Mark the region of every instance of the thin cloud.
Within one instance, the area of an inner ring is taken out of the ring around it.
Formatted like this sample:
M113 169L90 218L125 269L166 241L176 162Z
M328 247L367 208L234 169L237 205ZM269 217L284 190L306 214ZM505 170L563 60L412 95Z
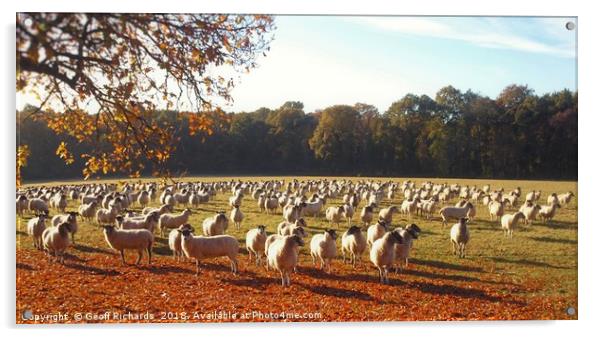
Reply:
M400 17L396 18L386 17L366 17L364 18L351 18L347 20L355 23L372 27L383 30L405 34L463 41L479 46L489 48L515 50L536 53L542 53L562 57L575 57L574 48L561 41L553 44L539 41L510 32L497 25L488 24L487 21L479 21L468 18L463 20L458 19L453 23L447 18L430 18ZM541 33L546 33L550 27L542 27Z

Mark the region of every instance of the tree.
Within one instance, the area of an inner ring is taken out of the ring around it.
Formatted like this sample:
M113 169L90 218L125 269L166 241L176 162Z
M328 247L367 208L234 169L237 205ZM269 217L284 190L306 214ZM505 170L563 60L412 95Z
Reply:
M230 92L234 84L233 78L225 76L231 70L248 71L256 65L256 57L268 51L273 22L271 17L259 15L123 14L93 13L19 13L16 22L17 91L37 94L42 102L38 112L46 105L60 113L40 116L48 119L48 125L53 131L73 136L79 142L105 142L109 147L82 154L85 161L84 177L121 170L137 176L144 166L143 161L150 161L160 174L169 174L163 169L175 147L174 130L168 123L153 120L153 113L163 104L169 109L186 107L195 114L183 114L181 118L187 118L191 134L210 130L216 119L226 116L212 102L216 97L231 101ZM97 111L88 111L94 106Z

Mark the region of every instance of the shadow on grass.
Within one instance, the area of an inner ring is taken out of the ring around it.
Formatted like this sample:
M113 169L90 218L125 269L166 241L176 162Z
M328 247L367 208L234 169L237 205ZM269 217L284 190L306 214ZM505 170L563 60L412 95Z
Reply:
M496 262L505 263L511 263L523 265L528 266L540 267L558 269L570 269L572 268L559 266L552 265L548 263L528 260L524 259L516 260L511 260L506 258L500 257L492 257L491 259Z
M402 273L398 275L410 275L419 277L423 277L429 279L439 279L451 281L477 282L491 284L507 284L509 283L488 280L484 280L477 278L468 276L458 275L448 275L435 273L424 271L409 269L403 269Z
M31 270L29 271L37 270L31 266L27 264L17 262L16 264L16 268L18 269Z
M179 266L160 266L154 265L150 264L152 265L141 265L140 268L153 274L162 275L173 273L184 274L190 274L194 275L195 271L190 269L178 267Z
M452 285L441 285L418 282L414 282L408 286L425 293L436 295L448 295L471 299L477 299L492 302L502 302L525 305L525 303L520 301L512 300L505 301L500 297L489 295L483 290L472 288L465 288Z
M220 281L226 283L237 286L241 286L261 290L265 290L269 284L273 283L274 284L280 284L280 277L275 277L273 278L257 276L253 273L250 277L242 278L231 278L233 279L225 278L221 278ZM247 277L249 272L245 271L241 273Z
M75 244L73 249L86 253L100 253L110 255L115 255L115 253L106 249L99 248L91 246L86 246L79 244Z
M556 229L575 229L579 228L576 222L571 222L561 221L551 220L545 223L545 224L540 221L532 224L532 226L547 227L545 228Z
M411 259L411 263L421 265L442 269L446 269L459 271L472 272L483 272L483 267L477 267L467 266L455 264L439 261L428 260L416 259Z
M78 264L74 263L65 263L64 265L65 267L78 270L97 275L114 276L120 275L121 273L116 270L112 269L103 269L87 265Z
M532 240L541 242L554 243L559 243L576 245L577 244L577 240L565 239L561 239L545 237L534 237L530 239Z
M332 297L345 298L355 299L365 301L371 301L375 299L372 296L366 293L354 290L336 288L322 285L316 286L307 285L303 284L299 284L299 286L319 295L332 296Z
M18 235L23 236L27 236L29 235L25 232L17 230L16 233Z

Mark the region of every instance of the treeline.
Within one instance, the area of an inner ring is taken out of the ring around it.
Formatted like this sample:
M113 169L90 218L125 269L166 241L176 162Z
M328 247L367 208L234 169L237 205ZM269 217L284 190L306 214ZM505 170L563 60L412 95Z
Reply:
M263 107L253 112L232 113L211 135L204 138L188 135L187 119L176 119L177 111L156 111L156 117L179 124L177 137L181 139L168 165L173 173L225 175L303 175L400 176L543 179L577 179L577 94L567 90L537 96L527 86L511 85L504 89L495 100L470 91L462 92L450 86L442 88L434 98L409 94L394 103L382 114L374 106L360 103L353 106L339 105L308 113L301 102L287 102L274 111ZM17 125L21 144L29 144L31 155L23 172L24 181L72 178L80 178L83 166L79 154L88 152L93 145L75 141L55 134L41 121L27 118L27 111L18 112ZM67 166L54 153L61 140L68 142L76 160L74 164Z

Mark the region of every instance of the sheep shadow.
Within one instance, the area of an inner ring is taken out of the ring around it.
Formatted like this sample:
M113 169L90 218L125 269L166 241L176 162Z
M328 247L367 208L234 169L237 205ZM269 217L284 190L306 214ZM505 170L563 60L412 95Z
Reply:
M558 243L575 245L577 244L577 240L565 239L561 239L545 237L533 237L529 239L540 242L553 243Z
M455 264L439 261L430 260L414 259L409 260L414 264L422 265L442 269L447 269L459 271L470 272L475 272L482 273L484 268L480 267L474 267Z
M488 280L484 280L477 278L468 276L458 275L448 275L435 273L424 271L409 269L405 269L401 271L401 275L409 275L417 277L423 277L429 279L439 279L451 281L470 282L477 282L491 284L506 284L508 283Z
M314 286L306 285L300 283L299 286L312 292L316 294L341 298L348 298L360 300L365 301L373 301L374 299L372 296L366 293L354 290L336 288L322 285Z
M80 257L76 255L69 253L65 252L64 255L65 260L70 260L78 262L87 262L87 260Z
M87 246L78 244L73 245L74 249L75 249L84 253L100 253L110 255L114 255L114 253L106 249L99 248L91 246Z
M20 236L27 236L29 235L25 232L18 230L16 230L16 234Z
M103 269L87 265L80 264L74 263L65 263L64 265L65 267L77 270L84 271L84 272L96 275L115 276L122 274L116 270L112 269Z
M250 277L244 278L221 278L220 281L231 285L252 288L260 290L265 290L270 283L278 283L279 285L280 278L273 278L257 276L253 273ZM244 274L248 274L248 272L243 272Z
M558 269L571 269L570 267L556 266L548 263L523 259L517 260L511 260L506 258L500 257L492 257L491 260L495 262L504 263L510 263L523 265L536 267L540 267Z
M166 246L158 246L160 247L155 246L152 250L153 254L157 255L166 256L172 256L173 254L173 252Z
M154 240L156 244L157 243L162 243L160 244L168 245L168 238L164 238L159 236L155 236Z
M16 264L16 268L18 269L22 269L32 271L36 270L36 268L34 268L31 266L27 264L17 262Z
M490 302L502 302L503 298L487 294L485 291L473 288L465 288L452 285L439 285L422 282L414 282L409 286L420 291L420 292L435 295L440 295L447 296L445 295L460 297L470 299L475 299L484 300ZM523 302L519 302L514 300L506 301L507 302L518 304L524 304Z
M150 264L152 265L145 265L138 267L141 269L157 275L164 275L172 273L185 274L195 274L195 271L189 269L176 266L154 265Z

